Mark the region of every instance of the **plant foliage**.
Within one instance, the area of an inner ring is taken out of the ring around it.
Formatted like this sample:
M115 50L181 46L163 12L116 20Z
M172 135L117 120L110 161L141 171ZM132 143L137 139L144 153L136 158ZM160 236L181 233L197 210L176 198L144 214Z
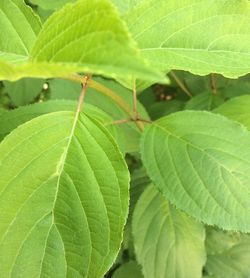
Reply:
M250 278L250 49L250 2L245 0L37 0L0 0L0 223L0 277L7 278L47 277L52 278L203 278Z

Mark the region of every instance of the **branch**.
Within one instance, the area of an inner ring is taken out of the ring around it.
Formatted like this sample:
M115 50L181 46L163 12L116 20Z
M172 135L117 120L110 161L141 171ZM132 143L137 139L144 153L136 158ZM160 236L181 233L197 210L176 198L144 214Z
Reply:
M211 89L213 94L217 94L217 88L216 79L216 75L212 73L211 75L210 73L210 83Z
M83 77L82 82L82 89L79 97L77 109L77 114L79 114L81 112L85 97L88 86L88 82L90 79L91 78L90 75L86 75L88 76Z
M134 113L131 109L129 105L117 94L109 88L98 82L92 79L88 81L88 85L89 87L94 89L98 92L110 98L129 116L129 118L133 118L134 117ZM83 84L83 77L79 75L75 74L76 75L69 75L71 76L64 77L64 79L73 81L79 83ZM142 122L138 121L135 122L135 123L139 130L142 131L144 130L144 126Z

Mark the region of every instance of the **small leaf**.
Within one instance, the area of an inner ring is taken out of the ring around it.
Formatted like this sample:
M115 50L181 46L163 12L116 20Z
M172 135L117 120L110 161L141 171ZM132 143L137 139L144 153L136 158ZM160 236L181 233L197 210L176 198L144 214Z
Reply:
M185 106L185 109L190 110L206 110L210 111L219 106L224 102L224 99L218 94L214 94L210 92L205 92L195 96L188 101Z
M227 117L228 118L239 122L246 126L249 131L250 129L250 108L249 110L250 104L250 96L248 95L244 95L246 96L242 96L234 98L228 101L213 111L213 112L218 113Z
M235 78L250 72L250 31L249 27L250 21L250 3L246 0L219 1L203 0L167 1L165 0L144 0L124 16L129 28L129 29L140 48L144 57L149 60L156 67L163 70L172 69L186 70L199 75L205 75L209 73L220 73L227 77Z
M213 224L225 229L239 230L245 232L250 231L250 220L249 216L250 208L250 188L249 184L250 178L250 133L240 124L229 120L224 117L207 112L183 111L168 116L160 119L148 128L146 130L142 139L141 148L143 162L149 175L161 192L175 205L190 215L208 224Z
M202 273L202 268L205 263L205 248L204 244L205 238L205 231L203 225L197 222L183 213L177 210L169 204L167 200L156 190L154 186L150 186L145 191L137 203L133 217L133 229L135 249L138 262L142 265L143 273L146 278L167 278L169 277L184 278L190 277L195 278L200 278Z
M246 76L246 80L237 79L237 82L236 79L234 84L233 81L231 85L230 82L226 87L221 90L223 95L226 99L229 99L241 96L250 94L250 83L248 80L248 76Z
M206 243L207 249L207 261L205 269L208 273L216 275L216 277L239 278L245 278L249 276L250 270L250 236L246 234L247 235L232 233L228 233L210 228L208 228L207 233Z
M184 105L184 102L179 100L174 100L176 99L169 101L167 101L155 102L148 107L148 112L153 121L159 118L179 111L183 109Z
M116 270L114 274L113 273L112 278L143 278L143 276L139 265L134 261L130 261L130 262L124 264Z
M128 208L128 191L129 177L127 167L112 138L107 131L96 121L83 114L77 117L71 112L56 112L41 116L19 127L8 136L0 145L0 238L0 277L7 277L102 277L112 264L117 255L122 239L122 231L126 220Z
M11 82L5 81L4 84L5 87L7 92L15 106L20 106L28 104L33 101L39 94L42 91L45 80L41 79L34 79L26 78L15 82Z

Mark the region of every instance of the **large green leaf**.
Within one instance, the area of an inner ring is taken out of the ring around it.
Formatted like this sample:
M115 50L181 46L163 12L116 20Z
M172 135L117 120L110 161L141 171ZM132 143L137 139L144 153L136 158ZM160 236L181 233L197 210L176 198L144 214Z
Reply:
M138 74L148 78L152 79L151 73L156 77L140 56L135 44L129 35L126 26L120 19L116 11L109 1L105 0L83 0L67 6L58 12L52 15L46 23L39 35L31 55L32 61L58 63L64 62L83 67L82 71L107 75L113 77L124 76L130 77Z
M117 255L122 237L122 230L127 216L128 204L128 189L129 177L126 165L114 141L105 128L85 114L81 114L77 117L71 112L55 112L36 118L13 131L0 145L0 238L0 277L102 277L111 265Z
M250 210L250 188L249 184L250 178L250 134L248 130L238 123L231 121L224 117L208 112L185 111L172 114L157 121L146 130L142 139L141 149L143 161L149 175L159 189L172 203L192 216L208 224L215 224L225 229L232 229L244 231L250 231L250 220L249 216Z
M37 16L33 13L31 8L24 4L24 1L16 0L0 0L0 24L1 28L0 37L0 58L2 61L6 61L15 63L27 60L30 51L32 47L41 28L41 24ZM2 68L0 71L0 78L3 70Z
M210 228L207 231L206 245L207 251L207 262L205 268L208 273L216 275L216 277L225 278L223 277L232 278L245 278L249 277L250 271L250 235L245 235L233 233L227 233Z
M242 96L234 98L228 101L213 111L213 112L221 114L233 120L235 120L241 123L247 127L249 131L250 129L250 96L248 95L244 95L246 96Z
M202 225L170 205L166 199L156 190L154 186L150 186L145 191L137 203L133 217L133 231L135 248L138 262L142 265L143 273L146 278L167 278L169 277L184 278L190 277L195 278L200 278L202 273L202 268L205 263L205 248L204 244L205 238L205 231Z
M228 77L237 77L250 72L250 31L249 27L250 23L250 3L246 0L185 0L181 1L171 0L143 0L125 16L129 29L140 48L144 57L151 61L154 66L163 70L170 69L178 69L190 71L195 74L204 75L211 72L220 73Z
M62 77L77 72L84 72L103 75L116 78L119 77L131 79L137 77L152 81L164 80L164 76L148 65L141 56L140 53L128 32L125 23L121 20L117 11L113 5L107 0L80 0L75 3L66 5L64 8L55 13L47 20L37 38L34 47L23 55L21 61L28 60L30 61L16 64L12 56L17 54L11 48L8 55L0 64L0 79L15 80L26 76L33 77ZM19 26L23 31L20 35L21 41L25 36L25 28L27 22L18 21ZM1 9L0 19L7 16L5 10ZM16 14L11 12L9 20L14 21ZM7 42L14 48L15 42L14 38Z
M36 79L24 78L26 79L19 80L15 82L3 81L4 85L12 101L15 106L20 106L28 104L33 101L34 101L37 96L41 93L45 80L41 79Z

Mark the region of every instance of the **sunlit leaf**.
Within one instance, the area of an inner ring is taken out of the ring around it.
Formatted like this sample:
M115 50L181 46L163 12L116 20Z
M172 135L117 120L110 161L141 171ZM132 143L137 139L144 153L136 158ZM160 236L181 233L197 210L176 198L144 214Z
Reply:
M129 33L125 24L120 18L118 13L114 6L107 0L80 0L75 3L67 5L57 12L56 12L47 20L37 38L33 33L31 46L28 50L15 52L15 40L22 41L26 38L26 26L29 22L29 18L25 18L21 21L17 21L18 26L22 31L18 36L15 34L7 40L7 46L10 45L11 49L0 45L0 51L5 53L0 64L0 79L16 80L26 76L31 77L40 77L44 78L53 77L61 77L78 72L82 72L102 75L115 78L121 77L131 79L137 77L146 80L153 81L164 80L163 76L153 68L149 66L141 56L139 51ZM7 9L2 5L0 9L2 12L0 15L0 20L7 18L12 23L16 21L16 13ZM22 2L22 6L18 8L18 15L25 8L31 13L31 9L26 7ZM32 20L37 19L36 15L32 14ZM8 32L3 32L4 36L8 36ZM11 0L11 1L18 2L17 0ZM9 1L5 0L4 3Z
M102 277L112 264L118 252L121 243L123 227L127 216L128 202L128 172L124 161L114 141L107 131L96 121L83 114L76 118L73 112L56 112L36 118L13 131L0 145L0 171L1 175L0 184L0 277L7 277L80 277Z
M124 16L129 28L129 29L140 48L144 57L151 61L154 66L163 70L172 69L177 69L189 71L195 74L204 75L211 73L220 73L227 77L237 77L249 73L250 69L250 31L249 27L250 21L250 3L246 0L219 1L203 0L165 1L167 0L144 0Z

